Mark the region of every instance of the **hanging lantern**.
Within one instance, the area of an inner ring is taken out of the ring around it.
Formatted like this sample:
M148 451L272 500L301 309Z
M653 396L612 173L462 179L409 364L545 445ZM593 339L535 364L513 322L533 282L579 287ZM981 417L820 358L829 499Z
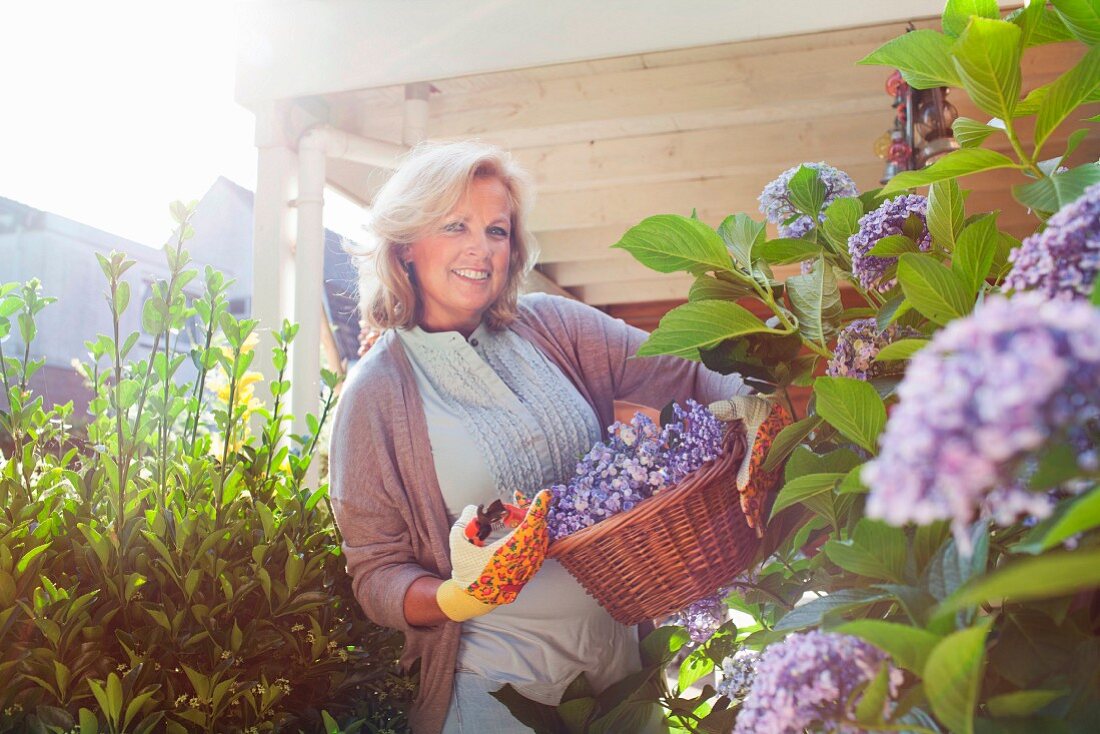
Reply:
M940 87L916 91L907 84L899 71L895 69L886 80L885 90L893 99L895 114L894 125L874 142L875 155L887 162L881 182L885 184L899 172L926 167L960 147L953 135L952 125L958 116L958 110L947 100L948 88ZM910 24L909 31L915 28Z
M920 137L920 143L916 150L916 162L918 167L927 167L948 153L961 147L953 136L952 124L958 118L958 111L946 98L949 91L945 86L917 91L915 122L916 130Z

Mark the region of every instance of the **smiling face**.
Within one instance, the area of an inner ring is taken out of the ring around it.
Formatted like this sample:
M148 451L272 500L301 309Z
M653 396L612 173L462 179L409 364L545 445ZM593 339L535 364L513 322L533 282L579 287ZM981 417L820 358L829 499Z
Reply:
M409 246L405 259L412 264L421 304L420 327L431 332L456 330L468 337L479 324L484 314L501 294L508 279L512 232L512 210L507 189L498 178L476 178L454 209L427 233Z

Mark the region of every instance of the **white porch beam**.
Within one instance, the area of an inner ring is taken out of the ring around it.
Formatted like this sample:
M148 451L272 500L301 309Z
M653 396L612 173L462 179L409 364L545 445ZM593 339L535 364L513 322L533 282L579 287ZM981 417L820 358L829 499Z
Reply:
M239 9L240 45L237 67L237 99L247 105L259 100L329 93L515 69L764 38L803 34L940 15L943 0L788 0L784 2L759 2L755 0L694 0L671 5L665 0L559 0L553 3L533 3L528 0L469 0L457 6L452 0L328 0L324 2L242 3Z

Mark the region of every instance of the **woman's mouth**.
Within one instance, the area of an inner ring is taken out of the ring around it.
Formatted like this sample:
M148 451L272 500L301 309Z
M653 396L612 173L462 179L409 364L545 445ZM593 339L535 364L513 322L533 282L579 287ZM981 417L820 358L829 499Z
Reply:
M464 279L477 282L487 280L490 274L486 271L471 269L455 269L452 272Z

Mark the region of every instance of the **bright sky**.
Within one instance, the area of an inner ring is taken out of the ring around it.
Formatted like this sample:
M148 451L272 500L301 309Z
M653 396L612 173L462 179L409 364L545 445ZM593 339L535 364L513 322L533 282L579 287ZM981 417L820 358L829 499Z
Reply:
M0 124L0 195L55 213L141 243L159 247L171 234L170 201L199 199L220 174L254 191L256 158L253 143L253 114L233 101L236 31L234 3L229 0L81 0L37 0L6 4L0 15L6 34L0 46L0 69L4 69L4 109ZM326 226L354 237L355 214L326 198Z

